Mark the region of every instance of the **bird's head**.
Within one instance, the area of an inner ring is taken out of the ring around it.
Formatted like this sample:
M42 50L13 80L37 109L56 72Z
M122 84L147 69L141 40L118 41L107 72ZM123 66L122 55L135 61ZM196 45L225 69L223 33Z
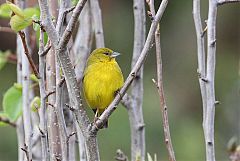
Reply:
M115 61L115 58L121 54L116 52L115 52L108 48L97 48L99 49L95 49L91 54L89 58L90 60L92 59L93 61L106 62L111 61Z

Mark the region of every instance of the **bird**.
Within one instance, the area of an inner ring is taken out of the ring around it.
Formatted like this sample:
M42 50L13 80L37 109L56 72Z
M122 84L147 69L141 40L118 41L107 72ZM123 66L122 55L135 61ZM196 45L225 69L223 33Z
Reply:
M123 85L124 81L123 75L121 69L118 64L115 58L121 54L108 48L97 48L92 52L87 60L86 67L84 71L83 82L83 91L85 98L86 101L89 107L94 111L95 115L94 120L95 120L100 116L113 100L116 95ZM108 122L106 122L103 126L103 128L107 128L108 126Z

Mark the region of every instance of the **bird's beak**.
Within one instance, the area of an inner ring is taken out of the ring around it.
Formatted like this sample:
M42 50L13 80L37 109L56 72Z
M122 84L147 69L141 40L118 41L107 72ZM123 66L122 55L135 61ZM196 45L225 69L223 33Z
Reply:
M111 56L109 57L114 58L115 58L120 55L121 55L121 54L117 52L113 52Z

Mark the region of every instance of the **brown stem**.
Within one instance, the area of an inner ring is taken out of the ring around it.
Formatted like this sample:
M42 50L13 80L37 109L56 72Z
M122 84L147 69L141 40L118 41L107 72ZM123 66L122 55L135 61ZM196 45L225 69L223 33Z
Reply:
M25 37L25 33L22 31L20 31L18 32L22 41L23 46L24 48L24 52L27 57L31 67L34 73L37 78L40 78L38 71L32 58L30 55L27 45Z
M0 122L6 123L7 124L11 126L16 128L16 124L8 119L9 118L5 118L0 116Z
M166 100L164 94L163 84L162 65L161 47L160 40L160 25L159 23L157 29L155 32L155 39L156 55L157 73L157 83L153 78L153 81L157 88L159 95L160 102L161 106L162 119L163 124L165 141L166 147L168 151L169 160L172 161L176 161L174 152L171 140L168 117ZM155 15L154 0L150 0L148 3L150 9L151 15L154 19Z
M27 161L32 161L32 159L30 159L28 149L28 147L25 143L23 148L20 149L24 151L26 155Z

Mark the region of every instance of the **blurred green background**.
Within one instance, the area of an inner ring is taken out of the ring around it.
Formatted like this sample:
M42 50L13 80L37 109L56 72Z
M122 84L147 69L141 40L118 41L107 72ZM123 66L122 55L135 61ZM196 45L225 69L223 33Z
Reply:
M168 6L161 22L161 41L162 45L164 86L169 112L170 125L172 140L177 160L180 161L201 161L205 160L205 148L202 127L202 110L201 99L197 75L196 35L192 15L192 1L188 0L181 1L177 0L169 1ZM216 151L216 157L218 161L228 161L228 154L226 148L227 143L232 136L240 137L240 109L239 90L240 84L239 73L240 35L240 4L230 4L219 7L217 21L217 54L216 77L216 99L222 103L216 106L215 143ZM116 1L106 0L101 2L103 16L103 21L106 46L122 53L118 60L126 78L130 70L133 41L133 24L132 1L126 0ZM146 128L146 151L153 155L157 153L158 160L167 161L167 154L164 142L160 109L157 91L151 80L156 77L154 47L145 64L144 75L144 92L143 109ZM110 161L114 160L116 150L120 148L130 157L130 132L127 111L120 105L119 107L110 118L110 125L108 129L101 130L98 136L101 156L102 161ZM12 161L17 160L17 142L15 129L8 127L2 127L0 130L0 161ZM2 98L4 93L16 80L16 65L12 64L8 64L4 69L0 71L0 110L2 107ZM0 32L0 50L4 50L8 49L15 50L15 44L14 35ZM202 16L203 22L207 17L208 4L205 0L202 4ZM8 21L0 20L2 25ZM148 27L150 22L147 16Z

